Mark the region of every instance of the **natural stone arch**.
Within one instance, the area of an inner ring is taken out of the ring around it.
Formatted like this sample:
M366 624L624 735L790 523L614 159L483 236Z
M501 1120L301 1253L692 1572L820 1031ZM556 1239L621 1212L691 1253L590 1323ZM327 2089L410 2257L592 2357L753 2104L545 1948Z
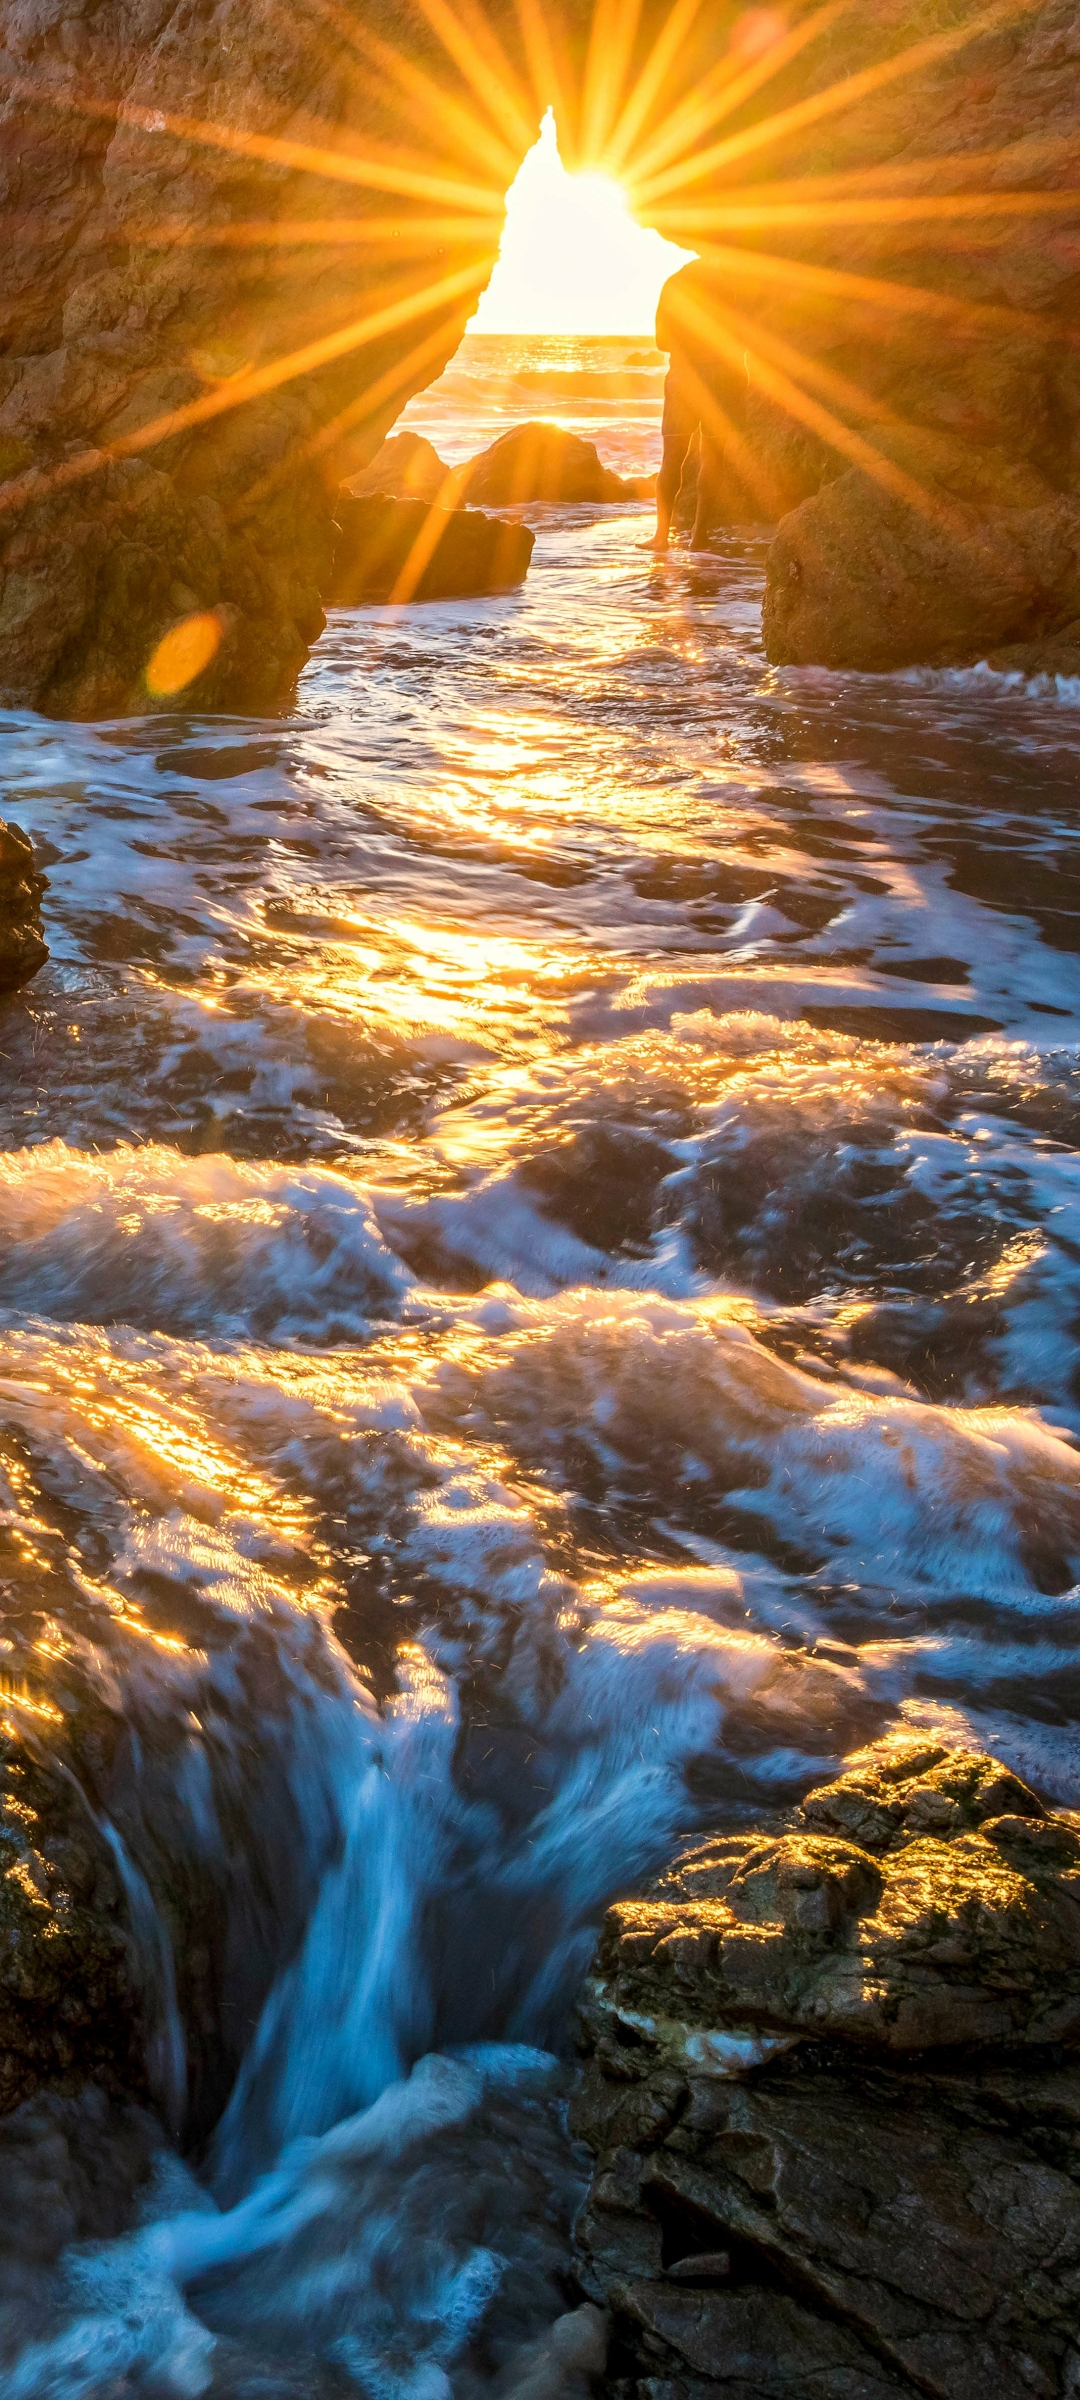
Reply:
M990 635L1008 634L1010 609L1044 629L1068 616L1080 470L1077 262L1067 212L1080 126L1072 0L1010 0L992 12L955 0L772 14L672 0L308 0L294 13L272 0L2 0L4 209L8 231L0 274L0 687L6 700L84 716L147 706L146 661L177 617L214 611L221 646L186 697L206 706L270 707L285 694L320 627L337 478L363 464L407 401L451 356L496 254L504 194L551 98L571 163L592 159L628 95L636 93L629 171L672 129L675 150L636 196L643 221L713 247L723 310L706 377L729 442L731 514L745 513L748 459L762 510L816 509L789 521L769 606L776 655L826 655L838 583L857 636L890 580L918 602L921 520L904 486L930 491L937 575L1004 592ZM1044 198L987 223L994 238L961 245L916 203L971 191L973 179ZM824 190L915 200L908 218L820 215ZM784 191L810 177L817 218L783 220ZM876 286L931 295L907 303ZM978 606L963 635L978 648Z

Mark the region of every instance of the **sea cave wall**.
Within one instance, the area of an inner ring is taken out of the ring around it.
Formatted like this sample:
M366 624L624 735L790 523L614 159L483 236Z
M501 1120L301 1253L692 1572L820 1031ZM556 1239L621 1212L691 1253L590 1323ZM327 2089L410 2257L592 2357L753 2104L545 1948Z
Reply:
M452 353L495 260L506 190L551 98L569 161L608 163L626 177L639 218L701 253L709 285L706 403L722 436L722 517L782 519L769 567L765 637L773 659L874 667L959 658L1066 635L1080 617L1080 34L1070 0L797 8L613 8L604 0L457 0L258 0L3 0L2 201L7 238L0 256L0 699L62 715L99 716L171 703L262 710L284 700L319 629L332 566L334 494Z
M283 699L319 630L333 552L333 498L342 475L364 464L411 394L435 377L453 351L496 257L506 191L542 113L503 51L498 6L459 38L389 0L306 0L295 8L243 0L4 0L0 158L6 238L0 263L0 696L59 715L98 716L164 704L182 687L186 704L263 709Z
M948 0L811 11L751 61L739 104L737 76L716 95L723 112L691 154L646 171L637 204L650 223L702 253L696 322L690 329L720 461L717 515L726 521L781 520L769 562L764 637L772 661L876 669L980 660L1035 667L1049 637L1080 644L1080 22L1069 0L1027 0L989 8Z

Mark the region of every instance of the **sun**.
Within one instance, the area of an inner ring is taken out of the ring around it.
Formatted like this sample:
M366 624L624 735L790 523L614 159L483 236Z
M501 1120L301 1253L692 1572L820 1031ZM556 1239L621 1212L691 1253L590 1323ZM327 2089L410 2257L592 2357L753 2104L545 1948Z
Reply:
M507 217L496 267L469 330L480 333L569 335L651 335L661 285L694 254L635 223L620 184L598 173L569 174L560 158L553 115L548 111L537 142L525 158L507 197Z

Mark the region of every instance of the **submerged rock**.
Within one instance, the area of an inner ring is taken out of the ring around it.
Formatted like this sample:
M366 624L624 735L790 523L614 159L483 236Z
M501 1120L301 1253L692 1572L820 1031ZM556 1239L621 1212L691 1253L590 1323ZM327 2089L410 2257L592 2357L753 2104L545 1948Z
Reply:
M42 2092L0 2120L0 2189L5 2203L0 2225L0 2372L14 2366L20 2349L58 2325L57 2259L70 2245L108 2242L127 2230L134 2220L153 2164L162 2147L161 2129L148 2111L89 2085L74 2093Z
M19 828L0 820L0 991L15 989L29 981L49 956L43 936L40 905L45 879L35 871L31 843Z
M340 538L328 599L333 606L349 606L368 601L422 601L501 592L520 584L526 575L535 535L523 525L489 517L477 510L435 508L420 500L391 498L380 494L358 497L342 493L338 507Z
M460 470L459 493L473 503L503 505L539 502L608 504L647 497L654 488L654 478L624 479L603 465L594 444L551 423L536 421L513 427Z
M811 2388L825 2400L1058 2400L1075 2389L1080 2278L1080 1822L1048 1811L1020 1780L992 1758L902 1735L855 1756L835 1783L809 1795L790 1830L774 1838L743 1834L694 1849L645 1897L610 1910L581 2014L585 2057L570 2122L596 2155L590 2195L578 2227L578 2273L586 2294L613 2312L617 2389L650 2400L766 2400Z
M1015 642L990 650L985 662L997 672L1022 674L1031 678L1042 676L1061 677L1080 680L1080 617L1040 640Z

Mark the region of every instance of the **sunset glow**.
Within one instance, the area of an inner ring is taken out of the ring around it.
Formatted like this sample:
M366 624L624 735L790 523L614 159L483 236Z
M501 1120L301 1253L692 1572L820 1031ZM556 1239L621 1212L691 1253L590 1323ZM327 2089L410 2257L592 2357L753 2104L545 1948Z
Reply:
M663 282L693 254L635 222L620 184L596 172L570 176L560 159L553 116L547 113L538 142L528 154L508 194L506 224L495 271L470 330L482 333L607 334L652 334L658 295Z

